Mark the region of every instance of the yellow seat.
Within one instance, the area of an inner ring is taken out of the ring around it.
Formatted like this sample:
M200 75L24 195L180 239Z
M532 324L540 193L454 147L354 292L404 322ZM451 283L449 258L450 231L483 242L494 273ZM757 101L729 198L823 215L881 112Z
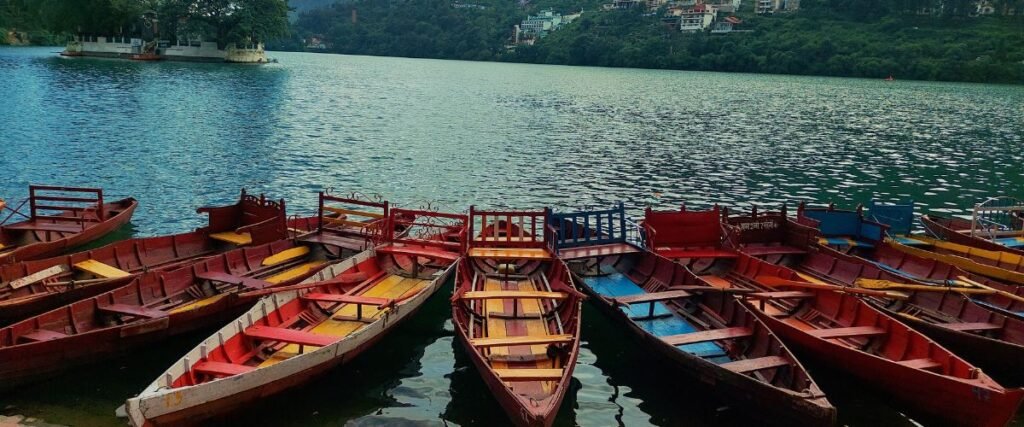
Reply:
M274 275L264 280L272 284L281 284L304 276L316 271L326 263L319 261L314 261L305 263L280 273Z
M227 232L222 232L218 233L213 233L208 236L212 239L240 246L248 245L252 243L252 239L250 233L246 232L245 233Z
M119 278L131 276L132 274L99 261L90 259L74 264L74 267L78 269L92 274L100 278Z
M263 266L272 266L304 256L310 253L310 249L306 246L298 246L283 251L268 257L263 260L261 264Z
M469 252L469 257L484 258L509 259L538 259L542 260L551 258L550 254L547 250L538 248L472 248Z

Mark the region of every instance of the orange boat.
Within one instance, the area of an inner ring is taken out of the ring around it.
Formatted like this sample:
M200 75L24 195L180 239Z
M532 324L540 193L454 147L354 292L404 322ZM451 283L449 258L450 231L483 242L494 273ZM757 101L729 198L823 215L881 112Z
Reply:
M458 341L462 344L480 375L513 424L521 426L551 426L568 389L579 352L580 318L583 295L576 290L565 264L553 256L554 230L547 226L548 211L480 211L470 207L467 255L460 263L452 303L452 315Z
M102 189L32 185L29 189L30 197L0 221L0 264L37 259L56 255L95 240L117 229L129 222L138 203L134 198L127 198L110 203L104 202ZM19 222L8 222L16 215L26 218ZM21 212L27 203L29 211L27 215Z

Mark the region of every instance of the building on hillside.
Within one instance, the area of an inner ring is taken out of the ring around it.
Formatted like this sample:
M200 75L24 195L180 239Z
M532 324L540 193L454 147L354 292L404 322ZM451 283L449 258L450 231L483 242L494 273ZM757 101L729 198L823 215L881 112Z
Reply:
M714 23L714 24L711 30L711 34L727 34L736 31L736 27L743 22L737 17L733 16L729 16Z
M565 25L577 19L582 15L582 11L573 14L563 15L556 13L551 9L541 11L539 15L533 15L529 16L519 24L515 26L513 34L513 45L532 45L537 39L541 38Z
M698 4L690 8L683 10L680 15L680 31L689 32L703 31L709 28L715 20L716 10L713 6L702 4Z
M771 14L777 12L791 12L799 9L800 0L757 0L756 9L757 14Z

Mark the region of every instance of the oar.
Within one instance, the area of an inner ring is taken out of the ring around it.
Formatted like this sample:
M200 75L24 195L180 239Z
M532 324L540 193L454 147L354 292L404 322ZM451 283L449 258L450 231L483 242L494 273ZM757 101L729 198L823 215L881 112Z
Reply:
M328 280L301 284L250 291L237 294L238 298L243 298L258 297L276 293L291 291L336 284L345 285L360 284L369 277L364 273L349 273L347 274L341 274L334 278Z
M997 293L991 290L949 286L940 286L920 285L906 284L884 280L880 280L860 278L855 281L855 285L863 288L872 289L891 289L917 291L940 292L957 292L965 294L993 294Z
M795 281L772 276L758 276L754 279L759 282L772 287L779 286L826 290L844 293L895 299L907 299L910 297L900 293L880 291L841 286Z
M994 288L977 282L970 279L964 276L959 276L956 278L960 281L981 289L992 291L994 293L1019 302L1024 302L1024 297L1022 297L1012 293Z

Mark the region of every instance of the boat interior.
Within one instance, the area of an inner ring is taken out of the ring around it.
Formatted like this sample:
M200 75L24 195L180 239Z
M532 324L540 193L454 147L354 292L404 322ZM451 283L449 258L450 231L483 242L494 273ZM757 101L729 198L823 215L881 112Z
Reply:
M0 256L18 247L34 243L56 241L81 232L121 213L130 208L136 203L134 199L126 199L113 202L104 202L102 189L40 186L30 186L30 194L28 199L11 209L0 222Z

